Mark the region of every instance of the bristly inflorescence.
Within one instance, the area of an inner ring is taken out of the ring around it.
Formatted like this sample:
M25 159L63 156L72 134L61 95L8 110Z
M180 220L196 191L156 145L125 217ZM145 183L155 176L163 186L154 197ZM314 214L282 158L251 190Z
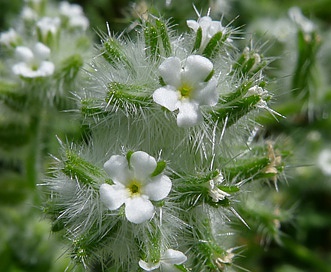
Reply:
M137 27L135 37L104 35L101 44L88 72L89 81L84 88L84 93L78 93L80 111L89 130L88 142L79 148L63 145L63 157L58 159L51 177L45 181L51 197L45 210L53 219L55 231L62 231L72 243L70 251L73 259L87 268L98 266L104 271L223 271L232 266L237 251L229 236L230 223L239 219L245 225L245 219L240 216L236 209L240 194L245 192L245 186L257 180L275 180L283 169L280 158L276 159L270 155L270 144L254 145L252 138L248 146L249 135L256 125L253 115L263 109L270 110L267 103L271 98L262 74L267 62L254 48L247 47L241 51L236 47L232 38L234 30L207 16L188 21L188 33L177 35L163 19L150 16Z

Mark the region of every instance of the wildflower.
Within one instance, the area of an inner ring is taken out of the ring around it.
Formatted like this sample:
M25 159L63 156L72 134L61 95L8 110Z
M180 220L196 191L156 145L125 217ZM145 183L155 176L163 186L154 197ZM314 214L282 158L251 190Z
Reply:
M67 19L68 21L69 26L73 28L81 28L85 31L88 27L89 26L89 22L88 20L84 15L82 7L76 4L71 4L65 1L60 3L59 10L61 15Z
M20 38L16 31L12 28L7 31L0 34L0 44L2 44L9 48L10 47L16 47L20 42Z
M322 171L325 175L330 176L331 176L331 149L323 149L319 154L317 164L318 166Z
M225 199L225 198L230 196L231 195L227 193L217 187L217 185L221 184L224 180L223 176L224 175L220 174L219 175L209 181L209 195L212 199L213 202L217 202Z
M36 23L39 40L45 43L45 42L49 40L49 37L53 37L54 38L57 34L59 29L60 23L60 19L57 17L52 18L50 17L43 17Z
M180 251L175 250L171 249L167 249L161 256L160 261L157 263L150 264L142 260L139 261L139 265L143 270L148 271L152 271L156 269L161 268L161 271L167 272L165 271L173 272L174 270L174 264L179 265L183 263L187 260L187 257Z
M12 69L15 74L20 76L24 78L31 78L46 77L52 75L54 72L54 64L51 62L46 60L50 54L50 48L39 42L35 44L32 50L29 48L24 46L20 46L16 47L16 52L15 50L17 56L22 59L22 61L14 65Z
M196 33L200 27L202 31L202 37L201 44L200 48L203 49L205 48L209 41L216 33L220 32L224 32L225 28L222 25L220 21L214 21L208 16L204 16L200 18L199 17L198 21L192 20L187 20L188 27L195 31Z
M299 7L293 7L289 9L289 15L292 20L301 28L304 32L305 33L309 34L315 31L316 27L313 22L306 18L302 13Z
M218 100L218 94L216 89L217 81L215 77L212 77L213 69L213 63L208 59L198 55L191 55L182 61L176 57L169 57L159 66L159 71L166 86L157 89L153 94L153 101L171 111L179 110L177 117L177 125L180 127L188 127L193 126L202 121L202 116L200 106L203 105L213 106L217 104Z
M156 168L158 165L155 159L143 151L138 151L133 153L129 158L121 155L117 155L111 156L109 160L104 164L104 168L114 183L115 184L111 185L105 183L100 186L100 197L102 202L111 210L116 210L125 203L125 213L126 217L129 221L137 224L142 223L152 218L154 214L154 207L151 201L158 201L164 199L170 192L172 184L168 176L161 173L153 175L157 169Z

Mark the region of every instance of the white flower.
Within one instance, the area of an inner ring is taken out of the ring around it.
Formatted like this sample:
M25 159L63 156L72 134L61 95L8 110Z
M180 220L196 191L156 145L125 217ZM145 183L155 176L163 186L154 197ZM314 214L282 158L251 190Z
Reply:
M73 27L74 28L81 28L85 31L87 29L89 25L89 21L88 20L84 15L82 7L76 4L71 4L65 1L61 2L59 8L60 14L68 19L69 26Z
M38 16L38 15L35 10L34 10L31 8L27 6L26 6L24 7L23 8L21 14L21 18L22 16L23 20L29 21L33 21L37 20Z
M154 214L154 207L151 201L158 201L164 199L170 192L172 184L168 176L161 173L155 176L152 175L158 165L155 159L143 151L138 151L131 154L129 161L125 156L119 155L111 156L109 160L104 164L104 168L114 183L114 185L104 184L100 185L100 200L107 206L109 210L116 210L125 203L125 213L126 217L129 221L137 224L142 223L152 218Z
M51 62L46 60L50 54L50 49L43 44L38 42L35 45L32 50L29 48L24 46L20 46L16 47L16 54L22 61L13 66L12 70L13 70L14 74L21 76L25 78L31 78L46 77L52 75L54 72L54 64Z
M61 23L60 18L56 17L53 18L49 17L42 17L36 24L36 26L38 30L40 33L42 41L46 41L47 40L49 35L54 36L52 37L56 36L57 33L59 29L60 23Z
M212 199L213 202L216 202L224 200L225 198L230 196L231 195L227 193L217 187L217 185L221 184L224 180L223 176L220 172L220 174L216 176L216 177L209 181L209 195Z
M199 17L198 21L192 20L187 20L187 26L196 32L197 32L200 27L202 31L202 39L200 48L203 50L210 40L216 33L225 31L225 29L222 25L220 21L214 21L208 16L204 16L200 18Z
M20 37L19 36L15 30L11 28L7 31L0 34L0 43L5 45L7 47L13 47L17 46L20 41Z
M152 271L159 268L164 272L174 272L179 270L174 267L175 263L176 264L178 265L184 263L187 259L187 257L180 251L175 250L171 249L167 249L162 255L159 262L151 264L146 262L142 260L139 261L139 265L143 270L148 271Z
M321 151L318 157L318 160L317 164L318 166L322 171L325 175L330 176L331 176L331 149L325 149Z
M213 63L208 59L199 55L191 55L182 61L176 57L169 57L159 66L159 71L166 86L157 89L153 94L153 101L171 111L179 110L177 117L177 124L181 127L188 127L196 125L202 120L202 116L200 106L203 105L213 106L217 104L218 100L218 94L216 89L217 81L215 77L209 78L213 72Z
M308 34L312 33L316 28L315 24L304 16L301 11L300 8L296 7L291 7L293 8L290 8L288 13L289 13L290 18L301 27L304 32Z

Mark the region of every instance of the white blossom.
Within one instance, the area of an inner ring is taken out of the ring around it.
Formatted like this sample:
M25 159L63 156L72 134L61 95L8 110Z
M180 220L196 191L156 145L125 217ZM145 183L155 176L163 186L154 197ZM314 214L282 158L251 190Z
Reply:
M323 149L319 154L317 162L318 167L320 168L325 175L330 176L331 176L331 149Z
M33 21L37 20L38 16L37 12L31 8L27 6L23 7L21 15L21 16L24 20L29 21Z
M42 40L47 40L47 37L50 35L55 37L58 32L60 24L61 23L60 18L56 17L53 18L49 17L42 17L36 24L37 28L40 32Z
M47 60L50 55L50 49L42 43L38 42L32 49L24 46L20 46L16 47L16 51L15 52L18 58L20 58L22 61L14 65L12 69L15 74L21 76L25 78L32 78L45 77L49 76L53 74L55 68L53 63Z
M6 46L7 47L13 47L17 46L20 41L20 37L15 30L11 28L7 31L0 34L0 43Z
M221 32L225 32L225 28L222 25L220 21L213 21L211 17L207 16L202 16L204 17L200 17L197 21L193 20L187 20L187 26L196 32L197 32L200 27L202 31L202 37L200 49L204 49L210 40L216 33Z
M191 55L182 61L176 57L168 57L159 67L159 71L166 86L157 89L153 94L153 101L171 111L179 110L177 117L177 125L181 127L188 127L193 126L202 121L202 115L200 106L204 105L213 106L217 104L218 100L218 93L216 89L217 81L215 77L211 77L213 70L213 63L208 59L199 55Z
M289 15L292 20L300 26L305 33L309 34L315 31L316 27L314 23L305 17L302 13L301 9L297 7L293 7L289 9Z
M225 198L230 196L231 195L222 190L217 187L217 185L221 184L224 180L223 176L221 173L214 178L209 181L209 195L212 199L213 202L217 202L225 199Z
M84 15L82 7L77 4L71 4L65 1L60 3L59 10L61 15L68 19L69 26L73 28L81 28L85 31L87 29L89 25L89 21L88 20Z
M179 270L174 267L174 264L179 265L183 263L187 260L187 257L180 251L175 250L171 249L167 249L161 256L160 261L157 263L148 263L142 260L139 261L139 265L143 270L147 271L151 271L155 270L159 268L164 272L174 272Z
M104 170L108 173L114 184L112 185L105 183L100 186L100 198L101 200L109 210L116 210L125 204L125 213L126 217L130 222L138 224L146 221L152 218L154 214L154 207L151 201L158 201L164 199L170 192L172 184L168 176L161 173L155 176L152 175L157 166L157 162L153 157L142 151L138 151L131 154L129 161L125 156L119 155L113 155L104 165Z

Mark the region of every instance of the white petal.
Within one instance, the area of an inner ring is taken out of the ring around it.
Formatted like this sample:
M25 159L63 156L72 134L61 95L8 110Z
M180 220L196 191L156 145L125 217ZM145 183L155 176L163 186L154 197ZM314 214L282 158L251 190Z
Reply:
M173 111L177 109L177 103L179 98L179 94L177 90L170 88L172 87L168 85L167 87L162 87L153 92L153 98L154 102L166 108L171 111Z
M139 265L143 270L147 271L151 271L156 269L160 267L160 263L152 264L146 262L142 260L139 261Z
M179 112L177 116L177 125L180 127L190 127L196 125L202 121L202 115L201 113L198 105L189 101L185 101L180 104L179 108Z
M181 81L190 85L191 86L193 86L200 82L204 82L208 76L209 76L213 69L213 63L208 59L202 56L198 55L190 55L187 59L183 60L184 68L181 73Z
M105 170L108 174L115 184L118 183L125 185L128 183L129 177L129 172L128 163L126 157L119 155L114 155L110 157L110 158L106 163L105 161L104 168Z
M25 62L29 62L33 60L34 58L33 52L32 52L30 48L23 46L17 46L15 50L15 54Z
M111 210L115 210L119 208L125 201L129 196L129 192L123 185L119 184L111 185L105 183L100 186L99 192L100 194L100 199L102 203L104 203L107 208Z
M197 21L193 20L187 20L186 23L187 21L187 26L193 30L195 31L193 32L197 32L197 31L199 27L199 23Z
M184 263L187 259L187 257L180 251L171 249L167 249L162 256L161 261L168 264L180 264Z
M132 167L133 171L134 178L135 178L144 184L144 183L154 171L157 165L156 159L145 152L141 151L137 151L132 154L130 158L130 166Z
M128 198L125 203L125 213L128 220L133 223L138 224L142 223L152 218L154 214L154 207L153 205L147 198L143 197L135 197L131 198Z
M47 46L42 43L39 42L35 44L34 50L35 56L40 60L44 60L48 58L50 54L51 51L50 50Z
M167 176L162 174L155 177L147 184L143 187L143 191L142 193L148 196L150 200L158 201L163 199L168 196L169 193L171 189L172 185L170 178Z
M159 71L162 78L164 82L168 85L170 85L176 87L176 88L180 86L181 81L180 81L181 63L180 59L176 57L170 57L166 59L165 59L159 67Z
M216 88L217 86L217 82L216 78L212 78L202 89L195 92L194 93L192 97L195 101L197 101L199 105L205 105L214 106L217 104L219 97L219 95Z
M44 77L52 75L54 72L55 67L53 63L48 61L45 61L41 62L40 66L38 70L39 70L40 76Z

